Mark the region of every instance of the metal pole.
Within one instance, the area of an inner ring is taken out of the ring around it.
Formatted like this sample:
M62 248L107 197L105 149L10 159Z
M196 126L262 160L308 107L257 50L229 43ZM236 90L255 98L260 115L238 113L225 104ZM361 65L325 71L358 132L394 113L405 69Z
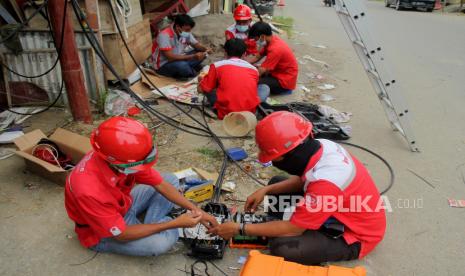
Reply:
M49 14L55 37L60 38L64 31L64 34L63 42L65 46L61 51L61 55L60 62L63 78L66 88L69 103L73 117L75 121L82 121L86 123L92 123L92 116L90 110L89 99L86 91L84 78L74 34L73 26L72 26L70 9L64 10L64 0L49 0L48 3ZM63 13L67 13L63 30L62 28ZM57 43L61 43L59 39L57 39ZM57 45L57 47L62 47L61 45Z

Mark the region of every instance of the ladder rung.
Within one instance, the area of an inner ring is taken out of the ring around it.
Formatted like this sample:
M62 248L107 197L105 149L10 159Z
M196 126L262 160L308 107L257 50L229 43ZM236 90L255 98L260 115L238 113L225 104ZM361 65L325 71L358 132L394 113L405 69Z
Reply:
M344 10L341 9L341 10L336 11L341 14L343 14L349 17L350 17L350 13L349 15L348 11Z
M368 72L378 79L380 79L380 78L377 72L372 69L367 69L367 73Z
M403 129L398 122L394 122L392 123L393 125L396 129L397 130L405 137L405 134Z
M365 49L366 49L365 45L359 40L355 40L354 42L353 40L353 43Z
M380 95L380 99L388 105L390 109L391 108L393 111L394 109L394 108L391 102L386 96L382 95Z

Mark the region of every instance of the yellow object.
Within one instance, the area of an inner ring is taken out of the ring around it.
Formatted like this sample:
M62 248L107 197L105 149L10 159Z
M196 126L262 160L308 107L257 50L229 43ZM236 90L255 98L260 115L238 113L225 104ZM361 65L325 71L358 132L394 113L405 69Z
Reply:
M214 189L214 184L212 183L208 183L202 185L196 186L188 190L184 193L184 196L188 199L193 201L197 203L210 199L213 197Z
M214 184L218 177L218 173L211 173L203 170L199 168L192 167L174 173L180 181L187 176L193 174L204 180L211 180L212 182L201 185L195 186L184 192L184 196L188 199L198 203L212 198L214 193Z
M366 271L364 267L358 266L354 268L349 268L337 266L319 267L321 266L305 266L292 262L284 261L284 258L262 254L256 250L251 250L247 261L241 271L241 276L256 276L260 275L273 276L366 276Z

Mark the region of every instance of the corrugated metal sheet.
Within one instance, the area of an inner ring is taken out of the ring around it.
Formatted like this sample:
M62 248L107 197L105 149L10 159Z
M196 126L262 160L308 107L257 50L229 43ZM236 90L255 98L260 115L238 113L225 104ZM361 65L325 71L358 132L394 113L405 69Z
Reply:
M23 52L17 55L14 54L3 45L0 47L0 51L4 57L6 64L13 70L24 75L38 75L48 70L55 62L57 55L52 38L49 32L45 31L22 31L18 34L22 45ZM76 33L75 36L85 80L86 89L91 99L97 100L98 91L103 87L103 72L100 60L93 60L93 52L90 45L83 33ZM8 71L7 74L9 81L25 81L33 83L39 86L48 92L49 98L52 102L59 93L61 82L61 73L60 62L55 69L48 74L42 77L33 79L24 78ZM67 98L65 92L61 101L62 104L67 104Z

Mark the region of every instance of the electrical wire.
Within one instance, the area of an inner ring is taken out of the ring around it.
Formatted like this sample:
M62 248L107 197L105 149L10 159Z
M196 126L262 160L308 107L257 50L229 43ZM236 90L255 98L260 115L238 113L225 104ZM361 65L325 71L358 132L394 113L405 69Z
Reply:
M10 72L21 77L26 78L32 79L35 78L39 78L46 75L56 68L60 59L62 52L63 47L62 47L64 40L64 29L66 18L66 13L68 1L65 1L65 4L62 22L62 33L59 46L60 44L59 50L54 37L53 36L52 28L49 16L48 10L46 9L45 8L46 14L46 18L51 35L52 33L52 38L54 42L56 51L57 53L57 57L52 66L44 72L37 75L29 76L19 73L15 71L9 67L2 61L1 60L1 65Z
M392 187L394 185L395 179L395 175L394 171L389 162L382 157L382 156L367 148L359 145L347 142L341 141L337 143L347 145L360 149L369 153L376 157L384 163L388 169L388 170L390 174L390 180L388 186L381 193L381 195L383 195L389 191Z
M0 40L0 44L2 44L9 40L13 37L28 24L30 20L36 16L37 14L41 12L43 8L45 8L48 3L48 0L47 0L22 23L20 24L16 30L8 35L4 39Z
M51 35L57 51L58 56L54 66L44 74L41 74L41 76L45 75L51 72L57 64L61 57L61 53L64 46L64 29L66 20L67 10L68 1L64 1L64 9L62 22L62 26L61 28L62 32L60 40L60 44L59 51L56 38L52 30L51 24L48 11L47 14L47 20ZM58 94L52 103L51 103L43 109L35 112L28 113L15 111L10 108L7 108L8 111L19 115L36 115L44 112L48 110L56 104L61 97L63 93L64 85L64 79L62 75L61 85ZM6 68L11 72L16 73L12 71L7 67ZM27 78L28 77L18 74L19 75ZM36 11L42 10L41 8ZM33 76L34 78L38 76ZM38 13L34 14L37 15Z
M181 124L183 125L203 132L204 134L178 127L179 122L159 112L153 108L142 99L123 81L105 55L95 37L95 34L92 28L86 29L81 21L87 22L87 20L80 9L79 5L77 4L76 0L71 0L71 2L79 23L85 35L101 60L109 69L114 76L118 79L124 90L134 98L142 107L162 121L182 131L199 136L214 138L216 142L220 141L219 145L226 154L226 150L222 144L220 138L209 129L209 127L202 123L175 103L174 101L170 101L173 105L184 113L203 128ZM117 21L115 19L115 23L119 32L123 42L127 48L128 52L132 54L125 40ZM168 98L163 93L155 84L151 83L151 84L163 97ZM221 191L221 182L223 178L219 177L217 183L216 188ZM224 175L226 161L224 159L220 175ZM235 161L236 166L238 166L245 172L247 172ZM265 185L255 178L253 179L262 185ZM137 65L140 68L135 59L132 55L133 60ZM116 17L114 10L112 11L114 18ZM145 72L139 69L143 75ZM149 78L147 77L148 81L151 82Z
M44 112L48 110L54 106L58 101L61 97L63 93L64 85L64 81L62 77L62 80L59 92L57 96L52 103L51 102L48 106L41 110L35 112L27 113L20 112L12 110L11 108L10 108L5 109L12 113L20 115L36 115Z
M252 5L255 11L255 13L258 17L261 22L263 22L263 20L260 14L256 5L255 0L250 0L250 2Z

